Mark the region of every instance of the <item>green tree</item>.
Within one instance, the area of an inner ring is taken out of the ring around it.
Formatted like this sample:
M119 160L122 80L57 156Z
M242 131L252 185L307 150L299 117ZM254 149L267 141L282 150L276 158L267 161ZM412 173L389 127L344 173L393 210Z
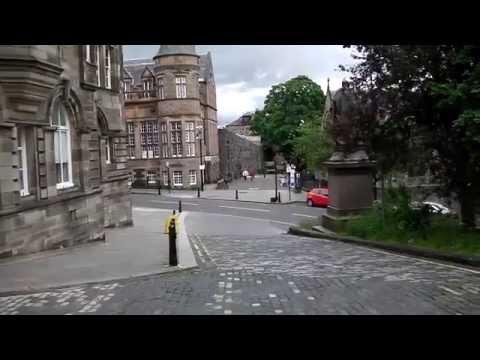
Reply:
M371 46L356 46L357 53L353 56L361 61L352 67L342 68L351 72L354 85L367 93L377 106L377 110L382 108L388 116L386 121L377 127L380 135L396 133L394 140L404 145L419 137L424 148L428 149L427 158L423 158L425 169L429 168L443 184L443 193L456 195L461 205L461 219L468 228L475 225L475 205L479 198L480 178L480 46L456 45L416 46L409 45ZM401 156L395 154L396 149L389 149L385 145L386 137L383 145L377 145L377 153L383 152L390 161L390 165L400 161Z
M263 110L257 110L254 115L252 128L254 132L262 137L262 141L267 147L280 149L279 150L289 162L297 163L294 148L295 144L295 140L299 135L302 125L312 123L322 114L325 101L325 96L320 86L305 76L298 76L278 85L273 86L266 98Z
M330 157L333 151L334 144L330 136L321 126L319 117L314 120L316 121L306 123L301 126L299 130L298 135L294 140L294 154L300 167L302 168L306 168L312 172L322 168L322 163Z

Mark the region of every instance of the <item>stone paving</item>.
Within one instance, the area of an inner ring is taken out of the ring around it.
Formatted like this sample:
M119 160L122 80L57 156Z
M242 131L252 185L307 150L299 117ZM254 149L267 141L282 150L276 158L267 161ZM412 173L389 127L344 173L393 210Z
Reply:
M180 272L87 286L79 286L33 294L9 296L0 298L0 314L201 314L224 315L255 314L275 315L346 314L480 314L480 271L460 268L455 266L417 259L332 241L297 237L288 235L253 237L243 235L221 236L200 236L193 233L190 238L200 268Z

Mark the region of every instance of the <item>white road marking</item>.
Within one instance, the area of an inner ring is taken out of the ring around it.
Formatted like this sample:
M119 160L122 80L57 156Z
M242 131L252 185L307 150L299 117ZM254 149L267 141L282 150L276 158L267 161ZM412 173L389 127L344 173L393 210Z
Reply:
M478 271L466 268L436 262L407 256L397 254L390 252L373 249L366 247L363 248L366 249L366 250L383 254L404 258L415 261L420 262L446 267L455 269L476 274L480 274L480 271Z
M172 204L178 204L178 201L168 201L152 200L148 200L151 202L157 203Z
M317 218L317 216L314 216L303 214L294 213L291 215L303 217L313 218Z
M248 208L241 207L227 206L220 206L218 207L225 208L233 209L246 210L251 211L266 212L270 212L271 210L262 209Z
M171 212L171 210L166 209L154 208L138 207L134 207L131 209L135 211L146 212Z
M448 292L458 296L462 296L462 293L460 293L444 286L440 286L438 287Z
M195 206L199 206L199 204L197 203L183 202L182 204L186 205Z
M280 224L293 226L296 224L281 221L265 219L261 219L243 216L226 214L213 213L209 213L209 215L224 216L229 217L233 217L246 219L263 222L279 223Z

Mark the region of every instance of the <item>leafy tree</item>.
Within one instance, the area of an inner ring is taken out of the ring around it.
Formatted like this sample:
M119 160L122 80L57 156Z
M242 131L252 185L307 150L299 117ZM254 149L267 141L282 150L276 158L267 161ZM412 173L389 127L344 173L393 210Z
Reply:
M365 92L373 101L377 110L383 110L387 116L387 120L376 128L380 136L395 133L395 137L386 137L383 145L377 144L376 154L390 159L390 166L402 162L400 154L394 154L400 148L412 148L405 145L412 142L421 142L423 147L430 150L424 159L425 171L429 167L432 172L442 183L442 193L456 195L461 205L461 221L470 228L475 225L475 206L480 194L480 46L458 45L415 46L409 45L355 46L357 53L353 56L361 61L350 68L341 67L351 72L354 85ZM390 140L400 143L404 147L384 146ZM411 153L407 157L407 162L412 160Z
M314 122L310 122L302 125L299 130L298 136L294 140L294 154L297 160L297 162L301 168L305 167L312 172L318 169L322 168L322 163L330 157L333 151L334 144L330 136L325 130L321 128L320 119L316 118Z
M297 163L294 148L295 144L295 140L299 135L302 125L312 123L322 114L325 101L325 96L320 86L305 76L298 76L284 83L273 86L266 98L263 110L258 110L254 113L252 128L255 133L261 136L264 144L268 147L278 149L288 161Z

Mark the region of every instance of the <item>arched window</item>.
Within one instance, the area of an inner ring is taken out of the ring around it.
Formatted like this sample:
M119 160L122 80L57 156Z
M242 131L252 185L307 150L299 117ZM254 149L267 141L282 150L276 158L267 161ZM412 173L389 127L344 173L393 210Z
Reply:
M108 165L112 163L112 159L113 149L112 145L111 138L108 134L108 123L103 112L97 107L97 119L99 132L100 136L99 135L100 147L100 157L104 163L104 164Z
M158 78L157 84L158 88L158 96L161 100L165 99L165 92L164 83L162 78Z
M57 189L61 189L68 188L73 186L72 173L72 162L71 139L71 127L70 114L62 102L58 101L56 106L55 106L52 118L52 125L57 128L54 133L55 165L56 163L56 185Z

